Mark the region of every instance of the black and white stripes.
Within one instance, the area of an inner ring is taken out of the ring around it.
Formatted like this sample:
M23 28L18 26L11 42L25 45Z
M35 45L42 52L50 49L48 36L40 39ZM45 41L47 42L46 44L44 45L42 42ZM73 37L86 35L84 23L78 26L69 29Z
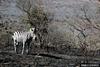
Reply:
M13 33L12 37L14 41L14 48L16 53L16 45L19 45L20 41L23 45L22 52L22 55L24 53L25 45L27 42L29 45L32 40L35 40L36 36L34 32L35 30L35 28L30 28L30 30L26 32L19 32L17 31Z

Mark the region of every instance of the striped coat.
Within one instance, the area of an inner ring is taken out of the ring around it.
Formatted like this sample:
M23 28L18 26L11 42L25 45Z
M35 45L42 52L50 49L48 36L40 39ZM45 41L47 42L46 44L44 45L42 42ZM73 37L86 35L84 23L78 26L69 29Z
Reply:
M19 31L15 32L14 33L12 36L12 37L14 41L14 48L16 53L16 46L20 44L18 43L22 43L23 44L22 53L23 54L24 53L25 45L27 42L29 45L32 40L35 40L36 36L34 33L35 28L30 28L30 30L26 32L17 32Z

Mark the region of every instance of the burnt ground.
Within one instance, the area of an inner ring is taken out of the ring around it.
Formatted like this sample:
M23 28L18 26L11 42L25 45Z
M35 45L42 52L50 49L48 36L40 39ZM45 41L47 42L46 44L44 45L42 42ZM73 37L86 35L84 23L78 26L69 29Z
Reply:
M21 55L19 51L19 54L17 54L14 52L13 46L11 47L12 46L8 47L10 46L6 47L5 49L0 49L0 67L73 67L77 66L81 67L85 65L86 65L85 67L98 67L100 66L100 59L99 55L93 56L88 56L76 55L78 54L82 54L80 53L74 54L76 49L74 48L69 51L66 50L66 53L65 55L63 51L65 51L63 48L62 53L61 52L61 51L56 48L54 49L50 49L47 51L43 49L40 49L37 47L34 48L34 52L32 49L31 52L28 54L25 53L24 55ZM20 50L19 48L18 50Z

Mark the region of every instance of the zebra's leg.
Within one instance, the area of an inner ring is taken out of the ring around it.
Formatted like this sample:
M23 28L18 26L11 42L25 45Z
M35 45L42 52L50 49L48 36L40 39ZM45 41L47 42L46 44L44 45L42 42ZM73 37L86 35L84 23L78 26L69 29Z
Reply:
M25 41L23 41L22 53L23 54L24 53Z
M28 47L27 51L28 49L27 54L30 54L30 47L31 45L29 41L27 44Z
M14 40L14 48L16 54L16 42Z

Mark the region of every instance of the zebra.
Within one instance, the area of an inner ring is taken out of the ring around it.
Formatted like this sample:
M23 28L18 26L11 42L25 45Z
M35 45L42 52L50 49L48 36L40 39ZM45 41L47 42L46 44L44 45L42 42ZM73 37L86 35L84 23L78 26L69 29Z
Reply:
M36 39L35 28L30 28L30 30L26 32L17 32L19 31L14 32L12 36L14 43L14 49L17 54L16 50L16 46L20 44L18 43L22 43L23 45L21 54L25 53L24 52L26 42L28 45L29 45L31 41ZM29 49L28 50L29 52Z

